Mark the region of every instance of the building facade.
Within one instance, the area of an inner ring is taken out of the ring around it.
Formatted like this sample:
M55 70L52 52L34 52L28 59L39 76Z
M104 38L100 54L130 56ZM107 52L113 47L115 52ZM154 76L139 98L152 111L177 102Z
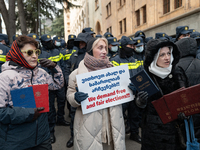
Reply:
M108 31L112 33L116 38L120 39L123 35L133 37L138 30L142 30L146 34L146 38L150 36L155 37L155 33L160 32L164 32L171 36L175 36L176 32L176 27L179 26L188 25L190 29L195 29L200 32L200 0L85 0L87 1L79 0L71 0L71 2L81 4L82 8L72 8L70 11L70 27L71 33L78 34L85 27L89 26L93 28L97 34L103 34Z

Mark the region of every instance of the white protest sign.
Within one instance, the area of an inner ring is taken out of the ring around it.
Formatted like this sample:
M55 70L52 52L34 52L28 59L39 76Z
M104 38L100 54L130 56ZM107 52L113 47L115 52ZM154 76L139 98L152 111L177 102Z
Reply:
M128 65L121 65L123 66L113 67L109 68L100 70L77 75L76 76L78 88L80 92L88 93L89 97L85 100L81 102L81 105L83 114L86 114L92 112L109 107L117 105L128 102L134 99L134 96L128 86L130 82L130 77L128 67Z

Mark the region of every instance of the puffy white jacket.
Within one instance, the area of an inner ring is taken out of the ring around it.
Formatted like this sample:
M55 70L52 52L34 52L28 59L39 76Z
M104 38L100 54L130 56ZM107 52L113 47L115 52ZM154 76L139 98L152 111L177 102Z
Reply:
M82 60L79 65L79 67L70 74L69 79L67 95L67 98L69 102L73 107L77 107L74 122L74 149L77 150L103 150L102 141L102 129L103 119L102 110L100 110L87 114L83 115L79 102L78 104L74 98L75 91L76 93L75 87L77 87L76 76L76 75L89 72L84 64L84 60ZM111 127L111 130L112 140L114 144L114 149L117 150L124 150L126 149L125 144L125 132L124 121L122 113L122 109L121 105L117 105L119 106L115 106L108 108L107 107L110 120L109 122Z

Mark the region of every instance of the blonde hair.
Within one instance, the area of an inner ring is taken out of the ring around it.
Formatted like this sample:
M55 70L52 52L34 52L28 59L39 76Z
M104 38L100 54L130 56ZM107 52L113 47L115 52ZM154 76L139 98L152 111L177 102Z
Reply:
M106 38L102 37L103 38L99 38L95 40L92 46L92 51L93 49L98 43L98 42L102 40L103 41L106 43L106 48L107 46L106 50L108 54L108 42Z

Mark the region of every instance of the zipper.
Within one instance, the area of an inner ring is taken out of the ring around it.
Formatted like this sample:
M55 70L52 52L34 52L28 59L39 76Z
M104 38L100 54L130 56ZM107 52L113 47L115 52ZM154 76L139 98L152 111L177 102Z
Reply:
M35 144L37 147L37 142L38 130L38 120L36 118L36 135Z

